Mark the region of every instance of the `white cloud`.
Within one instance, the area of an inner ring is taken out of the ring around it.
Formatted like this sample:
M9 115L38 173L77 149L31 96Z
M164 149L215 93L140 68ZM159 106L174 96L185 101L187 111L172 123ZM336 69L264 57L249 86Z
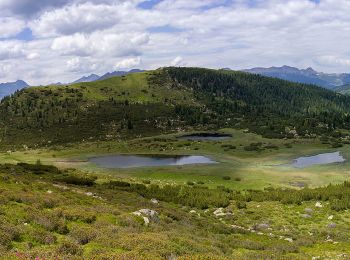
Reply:
M0 60L5 60L12 59L21 58L25 56L24 48L23 44L17 41L0 41Z
M117 9L112 6L106 5L95 5L91 3L86 3L84 4L72 5L59 9L45 13L33 22L30 25L35 35L41 36L64 35L68 35L76 33L89 33L101 29L105 29L114 25L118 22Z
M171 63L172 66L183 66L185 65L184 60L182 57L178 56L172 60Z
M103 73L119 67L141 66L145 69L171 65L177 66L228 67L236 69L258 66L289 65L301 67L313 66L315 69L327 72L350 72L350 53L348 47L350 43L350 0L321 0L318 5L309 0L237 0L233 1L219 0L165 0L150 10L142 10L136 5L144 0L37 0L0 0L0 38L5 38L0 41L0 59L17 70L6 72L4 80L15 80L18 74L35 83L46 83L54 81L68 82L85 73ZM15 40L10 38L20 32L23 26L31 28L35 37L32 41Z
M0 15L0 39L8 37L13 36L19 33L23 30L25 26L25 22L21 20L15 18L9 17L1 17Z
M76 57L67 61L66 66L67 64L68 71L73 72L79 72L77 73L86 72L92 72L97 69L97 65L93 63L89 63L91 62L86 59L84 60L80 59L82 58Z
M57 51L64 55L89 56L100 56L117 57L137 55L140 54L139 48L143 45L148 43L149 39L146 33L141 35L128 33L122 34L108 34L99 32L88 35L79 33L69 36L64 36L56 38L53 42L51 47L53 51Z
M30 53L27 55L27 59L32 60L38 58L40 55L38 53L32 52L34 53Z
M8 64L0 64L0 78L6 77L12 68L12 66Z
M316 59L316 61L323 65L335 66L336 67L340 65L343 66L349 66L349 70L350 68L350 57L349 59L335 56L331 55L324 55L326 56L322 56Z
M124 59L120 61L115 65L115 69L126 69L135 68L135 66L139 66L142 62L141 58L139 57L136 57L132 58Z

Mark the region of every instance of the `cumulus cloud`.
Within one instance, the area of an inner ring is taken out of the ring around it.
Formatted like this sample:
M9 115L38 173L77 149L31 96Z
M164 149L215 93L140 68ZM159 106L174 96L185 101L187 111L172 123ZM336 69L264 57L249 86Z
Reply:
M21 20L11 17L1 17L0 15L0 39L3 38L9 37L17 34L21 32L25 26L25 22Z
M49 81L69 82L77 76L89 72L102 73L116 68L141 66L145 69L171 65L176 66L228 67L239 69L257 66L271 66L290 65L300 67L312 66L318 70L328 72L350 72L350 55L348 48L350 41L350 0L320 0L318 4L310 0L190 0L163 0L151 9L143 9L137 6L145 0L23 0L19 1L7 0L0 0L0 59L15 68L20 75L38 83ZM34 39L13 39L17 33L28 26L34 34ZM17 76L9 70L5 79L12 80Z
M25 53L24 48L22 43L15 41L0 41L0 60L6 60L10 59L21 58L25 56Z
M10 71L12 67L11 65L7 64L0 64L0 78L6 77Z
M38 53L32 52L34 53L30 53L27 55L27 59L32 60L38 58L40 55Z
M350 68L350 57L349 59L335 56L331 55L327 55L319 57L316 59L318 63L325 65L335 66L336 67L340 65L343 66L349 66Z
M172 60L171 63L172 66L183 66L185 65L184 60L181 56L178 56Z
M53 51L57 51L64 55L87 56L106 56L111 57L132 56L136 56L140 54L140 46L147 43L149 39L147 34L142 35L126 33L124 34L107 34L99 32L89 35L79 33L69 36L64 36L54 39L51 47Z
M83 4L72 5L59 9L45 13L33 22L30 25L35 35L49 36L52 35L68 35L76 33L87 33L95 31L99 29L105 29L114 25L118 22L117 9L105 4L103 5L95 5L91 3L87 3Z
M82 72L91 72L95 70L96 70L97 66L95 63L92 63L86 59L83 60L80 58L78 56L67 61L67 65L68 71L81 73Z
M128 69L133 68L140 65L142 61L140 57L136 57L132 58L124 59L120 61L115 65L115 69Z

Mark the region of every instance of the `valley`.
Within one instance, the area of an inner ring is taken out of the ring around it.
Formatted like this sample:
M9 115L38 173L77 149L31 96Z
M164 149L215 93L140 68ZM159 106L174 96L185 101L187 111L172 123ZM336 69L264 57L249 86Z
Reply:
M131 74L94 82L85 82L64 86L34 87L25 89L3 100L0 105L0 177L0 233L0 252L5 259L54 258L58 256L70 259L254 259L271 257L277 259L309 259L314 257L340 259L350 255L348 231L350 216L349 184L350 134L350 98L312 85L300 84L240 72L220 71L196 68L164 68L158 70ZM318 155L322 157L334 153L343 159L333 163L295 166L295 160Z

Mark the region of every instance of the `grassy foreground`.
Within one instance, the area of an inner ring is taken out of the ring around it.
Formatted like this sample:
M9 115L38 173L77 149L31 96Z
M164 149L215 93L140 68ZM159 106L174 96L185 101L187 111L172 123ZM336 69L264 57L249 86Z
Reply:
M300 156L340 150L345 159L350 159L350 150L348 146L334 148L331 141L312 139L265 139L258 135L239 130L223 129L222 132L233 134L231 139L217 141L198 141L178 140L178 134L111 142L83 142L79 144L52 147L40 150L27 150L9 151L1 154L0 179L0 254L2 259L231 259L309 259L316 257L323 259L342 259L350 257L349 234L350 214L349 185L332 186L318 190L300 189L306 187L326 186L330 183L342 183L348 179L348 162L300 169L290 167L291 161ZM220 163L212 165L192 165L177 167L147 167L135 169L104 169L88 162L89 157L107 154L199 154L209 156ZM142 209L155 210L154 216L132 214ZM271 187L290 188L294 190L275 190ZM257 193L252 190L262 190Z
M0 254L2 259L170 259L310 259L314 257L340 259L350 255L349 238L348 239L350 215L347 210L334 210L328 201L317 202L311 199L298 204L288 204L270 200L245 202L228 190L209 190L193 187L160 187L150 184L141 184L116 181L100 184L95 183L96 177L71 170L62 172L53 167L21 164L0 166L1 213L0 230ZM141 216L132 213L141 209L150 209L156 212L147 224ZM162 198L158 202L150 199L157 194ZM220 204L224 197L231 199L223 202L225 208L220 208ZM182 198L176 202L171 194L176 194ZM208 200L208 205L201 204L201 200Z

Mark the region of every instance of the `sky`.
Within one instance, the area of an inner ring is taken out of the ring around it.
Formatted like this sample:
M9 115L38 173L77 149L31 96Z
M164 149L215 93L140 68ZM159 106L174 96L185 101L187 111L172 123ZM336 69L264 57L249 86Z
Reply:
M350 0L39 0L0 0L0 82L7 82L22 79L33 85L72 81L78 78L92 73L101 74L115 70L144 69L154 69L164 66L190 66L240 69L288 65L300 68L312 67L319 71L335 73L350 72Z

